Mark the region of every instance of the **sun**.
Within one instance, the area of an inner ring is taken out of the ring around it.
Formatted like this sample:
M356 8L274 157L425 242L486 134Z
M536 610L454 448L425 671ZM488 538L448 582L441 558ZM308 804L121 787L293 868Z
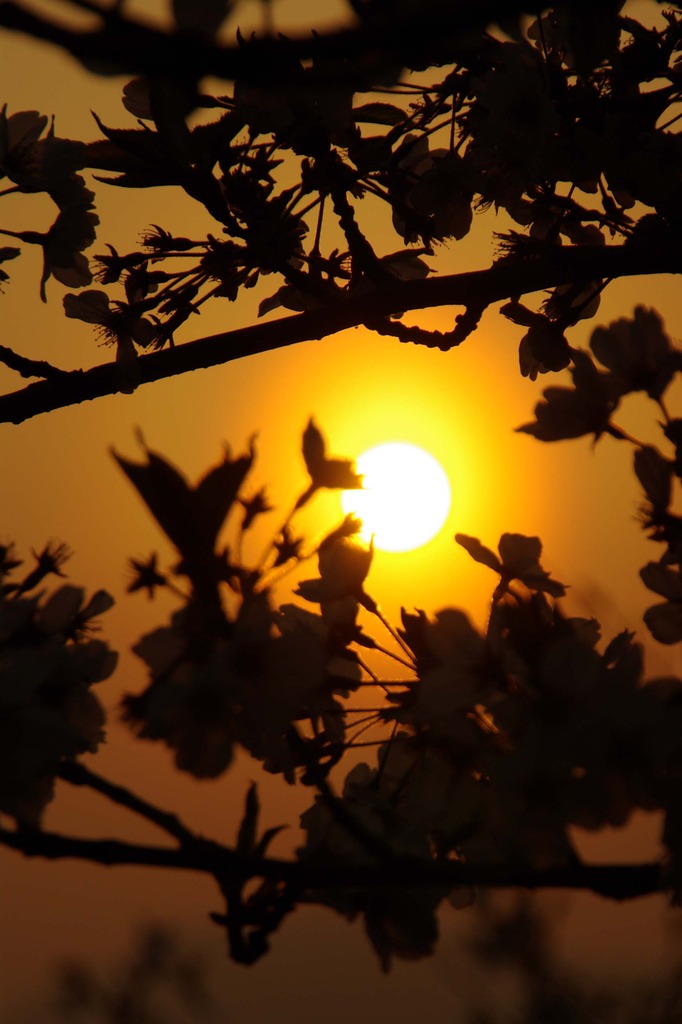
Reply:
M401 552L421 547L437 534L445 522L450 509L451 493L449 482L444 470L434 457L424 450L411 444L397 442L382 444L363 453L357 460L357 470L364 478L363 490L350 490L342 492L342 506L346 514L352 513L363 521L361 537L368 542L373 535L375 547L388 551Z

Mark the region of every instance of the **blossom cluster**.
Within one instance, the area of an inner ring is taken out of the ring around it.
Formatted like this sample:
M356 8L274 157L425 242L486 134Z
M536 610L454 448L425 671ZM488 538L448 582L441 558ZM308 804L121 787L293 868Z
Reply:
M0 813L10 814L24 825L37 827L54 791L54 782L61 763L87 752L95 753L104 738L105 711L91 687L112 675L117 663L117 654L102 640L92 637L95 619L111 607L114 599L102 589L87 599L83 588L64 584L49 594L35 589L48 572L60 573L65 551L63 546L48 546L36 559L36 567L20 582L13 582L13 573L19 566L9 547L2 548L2 585L0 589Z

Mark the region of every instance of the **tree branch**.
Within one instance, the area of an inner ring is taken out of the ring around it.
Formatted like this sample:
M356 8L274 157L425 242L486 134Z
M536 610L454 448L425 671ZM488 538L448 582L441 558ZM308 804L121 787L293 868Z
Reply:
M573 864L569 866L544 869L497 864L479 865L456 862L427 862L411 859L399 859L379 864L318 864L277 859L244 857L217 843L202 839L190 848L173 849L124 843L114 840L80 839L32 829L11 831L0 828L0 843L31 857L50 859L79 859L110 866L149 866L207 873L224 881L232 873L236 881L259 877L296 884L302 890L352 887L385 888L400 887L453 888L461 885L503 888L587 890L619 901L666 891L664 869L660 864L592 865Z
M411 281L397 281L326 306L280 319L206 337L179 346L139 357L137 363L142 384L310 340L319 340L349 328L365 325L397 313L440 306L459 306L476 309L510 298L572 282L646 274L679 273L682 269L679 253L671 246L655 245L584 246L555 247L542 256L529 259L509 258L497 262L488 269ZM120 376L115 362L85 370L73 371L63 378L36 382L20 391L0 397L0 422L18 423L37 415L119 392Z
M309 33L292 37L266 36L250 40L246 46L219 46L196 35L169 33L101 8L102 27L91 31L76 30L32 12L15 0L0 0L0 26L52 44L71 54L95 72L156 76L199 82L207 74L224 80L271 81L274 72L282 85L294 59L340 61L361 58L364 79L398 64L452 62L452 37L486 27L491 23L538 9L538 4L522 0L482 0L473 5L469 0L455 0L423 5L413 14L369 17L358 27L318 34ZM317 88L323 83L331 85L346 77L348 72L331 66L316 70L314 81ZM601 0L592 0L597 7Z
M68 378L70 372L59 368L44 360L35 360L22 356L6 346L0 345L0 361L10 368L26 378L38 377L57 381Z
M58 776L76 786L87 786L100 793L119 805L123 806L156 825L184 845L192 845L198 841L198 837L183 825L175 814L163 811L139 797L126 788L111 782L78 762L64 761L60 766Z

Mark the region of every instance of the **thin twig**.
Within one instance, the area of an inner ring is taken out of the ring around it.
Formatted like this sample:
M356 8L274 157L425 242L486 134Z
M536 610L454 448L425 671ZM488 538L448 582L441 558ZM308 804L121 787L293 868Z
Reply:
M119 805L123 806L156 825L184 845L197 843L198 837L182 824L175 814L161 810L122 786L112 783L100 775L87 768L81 763L64 761L59 768L58 776L76 786L86 786L100 793Z

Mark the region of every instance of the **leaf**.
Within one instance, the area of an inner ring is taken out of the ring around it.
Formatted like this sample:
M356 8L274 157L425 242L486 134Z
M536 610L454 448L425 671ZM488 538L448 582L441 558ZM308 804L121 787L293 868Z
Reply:
M291 285L283 285L271 296L261 301L258 311L259 317L276 308L283 307L298 312L306 311L320 307L320 300L315 296L307 293Z
M190 489L183 475L169 463L159 455L145 448L148 461L146 465L132 462L120 456L111 448L111 453L140 495L151 513L166 535L180 552L185 554L188 548L194 547L193 522L194 503Z
M253 461L253 451L232 461L226 452L222 463L212 469L202 478L194 489L190 487L182 474L162 457L144 446L148 461L147 465L132 462L120 456L112 449L113 456L136 488L155 519L183 557L183 565L191 575L199 563L213 553L217 536L228 513L235 501L240 487Z
M403 250L383 257L380 261L382 265L387 266L391 273L400 280L420 280L426 278L432 269L421 259L410 250Z
M524 305L516 300L512 300L501 306L499 312L514 323L521 326L530 327L535 323L540 314L529 309Z
M312 482L312 488L347 489L358 489L362 487L362 477L355 473L352 460L333 458L326 458L326 444L323 436L311 417L303 435L302 450L305 463Z
M259 813L260 809L256 783L252 782L246 794L244 815L240 824L236 845L236 853L244 857L252 856L256 846L256 839Z
M196 528L205 532L206 537L210 539L213 546L223 524L253 463L255 453L252 446L249 453L231 461L228 448L221 463L212 469L200 480L195 489Z
M274 838L288 827L283 825L281 826L274 826L266 830L257 844L253 852L254 857L257 859L264 857L266 854L270 844Z
M671 501L672 465L654 446L646 445L635 450L634 457L634 467L635 473L654 509L661 510L667 509Z
M304 432L302 442L302 451L306 467L311 477L314 481L317 472L325 459L326 446L323 436L311 417Z
M258 317L261 317L275 309L283 306L282 297L283 285L274 293L261 301L258 307Z
M500 560L491 550L486 547L476 538L459 533L455 535L455 541L463 547L475 561L485 565L497 572L502 574L502 566Z
M391 125L396 125L405 120L406 115L405 111L395 105L379 102L375 102L362 105L353 109L353 114L355 122Z

